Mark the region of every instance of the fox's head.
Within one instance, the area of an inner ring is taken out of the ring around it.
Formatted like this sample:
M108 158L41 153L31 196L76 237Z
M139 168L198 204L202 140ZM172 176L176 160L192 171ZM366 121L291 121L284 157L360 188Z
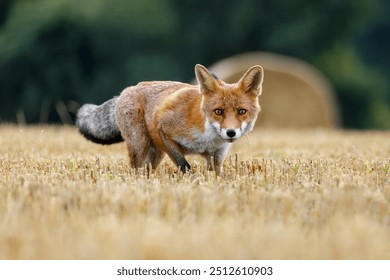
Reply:
M262 67L257 65L248 70L236 84L228 84L218 79L209 73L209 72L204 66L197 64L195 68L196 77L199 84L201 94L203 95L202 102L202 109L206 115L207 125L211 125L222 138L230 142L238 139L243 135L253 129L257 116L260 111L260 107L258 103L258 97L261 93L262 88L263 76L264 76Z

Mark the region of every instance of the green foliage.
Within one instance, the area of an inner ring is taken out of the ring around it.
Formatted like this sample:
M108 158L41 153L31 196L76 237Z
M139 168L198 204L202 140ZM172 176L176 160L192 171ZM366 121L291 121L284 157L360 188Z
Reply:
M330 78L338 92L339 100L343 106L342 111L342 116L345 127L360 128L390 128L389 124L390 108L386 102L386 94L388 93L389 85L383 74L374 67L363 64L356 51L352 46L346 45L337 45L332 49L316 58L316 65Z
M356 128L389 128L390 104L390 83L387 79L390 71L390 59L388 53L390 42L387 35L390 25L387 15L390 9L385 0L353 0L295 1L291 0L269 1L246 0L238 1L121 0L55 0L18 0L0 2L0 121L20 121L24 119L28 122L64 122L67 118L61 117L61 106L74 113L78 103L99 103L119 93L125 87L143 80L176 80L187 81L193 78L193 66L197 63L208 65L234 54L250 51L270 51L295 56L314 64L327 75L335 86L342 108L344 126Z

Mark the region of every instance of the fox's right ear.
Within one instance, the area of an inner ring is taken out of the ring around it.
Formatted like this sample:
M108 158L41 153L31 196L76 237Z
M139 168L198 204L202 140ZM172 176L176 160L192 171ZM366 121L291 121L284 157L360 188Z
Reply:
M217 83L216 79L213 77L205 67L199 64L195 65L195 70L196 78L200 87L200 89L201 93L205 93L209 92L214 91Z

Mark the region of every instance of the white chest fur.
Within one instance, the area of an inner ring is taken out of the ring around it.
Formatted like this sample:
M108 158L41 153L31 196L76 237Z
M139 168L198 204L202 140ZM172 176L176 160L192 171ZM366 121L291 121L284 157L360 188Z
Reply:
M212 154L219 150L223 149L225 150L231 145L220 136L216 130L210 123L206 121L205 128L205 132L201 132L195 128L192 132L192 139L185 139L181 138L175 139L178 143L184 147L192 154L200 154L207 153Z

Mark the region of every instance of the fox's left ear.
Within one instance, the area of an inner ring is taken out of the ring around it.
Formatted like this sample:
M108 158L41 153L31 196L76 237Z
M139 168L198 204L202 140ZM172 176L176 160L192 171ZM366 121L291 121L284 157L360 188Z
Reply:
M261 94L262 84L264 75L264 71L262 67L258 65L251 67L243 76L238 83L240 88L245 92L252 93L259 95Z
M201 93L205 93L214 91L216 87L217 83L216 79L215 79L205 67L199 64L195 65L195 70L196 78L200 87L200 89Z

